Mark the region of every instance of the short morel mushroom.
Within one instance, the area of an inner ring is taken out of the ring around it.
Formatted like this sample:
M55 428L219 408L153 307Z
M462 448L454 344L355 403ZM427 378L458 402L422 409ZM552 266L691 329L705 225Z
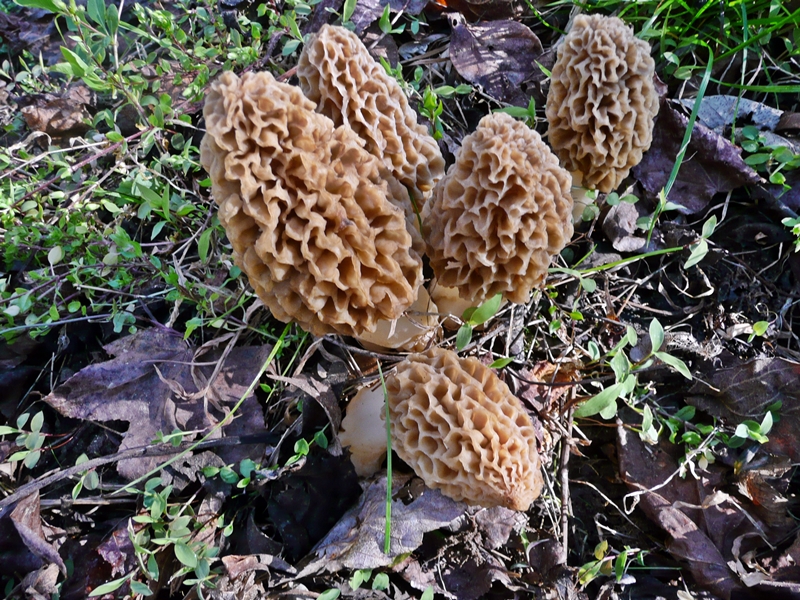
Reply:
M512 302L526 303L532 289L543 284L552 257L563 249L573 234L572 217L571 176L558 165L557 159L535 131L504 113L495 113L482 118L475 132L464 138L455 162L437 187L434 197L424 210L423 229L431 264L440 285L458 289L460 297L476 305L499 293Z
M414 301L422 281L422 260L412 246L416 231L408 231L404 213L393 200L409 202L406 191L377 159L364 150L361 141L347 127L335 127L330 119L314 111L315 105L295 87L277 82L269 73L246 73L240 78L227 71L209 88L204 109L207 132L201 144L201 162L211 176L213 197L219 206L219 217L232 244L235 263L245 272L258 296L279 320L294 321L315 335L338 332L349 336L376 329L378 321L398 318Z
M546 114L549 124L548 140L569 172L581 172L584 187L607 193L617 188L632 167L639 163L644 152L651 146L654 121L659 105L654 79L654 63L647 43L634 37L632 30L616 17L579 15L557 51L557 60L552 70L551 83L547 99Z
M386 379L391 426L392 447L401 459L411 466L428 487L441 490L448 497L483 506L502 506L515 510L527 510L540 493L543 483L534 427L524 407L492 370L473 358L460 358L451 351L433 347L424 353L411 355L397 365L396 372Z
M425 127L417 122L417 116L399 85L370 55L367 49L355 34L342 27L325 25L306 45L299 59L297 73L303 93L317 104L317 110L332 119L336 125L347 124L366 142L366 149L381 160L397 179L409 188L418 207L422 206L436 183L444 174L445 163L438 146Z

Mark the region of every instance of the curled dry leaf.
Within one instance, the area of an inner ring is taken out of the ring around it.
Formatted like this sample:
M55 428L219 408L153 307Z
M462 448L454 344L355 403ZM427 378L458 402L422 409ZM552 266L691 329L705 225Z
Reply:
M675 183L667 199L680 206L685 213L692 214L703 211L716 193L729 191L746 184L754 184L762 181L757 173L745 163L741 156L741 149L697 121L694 126L686 156L692 160L685 159L681 166ZM633 174L653 198L664 188L672 170L688 124L688 118L673 108L669 102L662 99L659 114L655 125L651 147L644 155L639 165L633 168Z
M63 530L51 527L44 523L41 517L39 492L35 492L19 501L10 513L6 512L0 520L0 531L4 532L0 541L0 555L4 556L5 566L13 568L22 566L21 572L27 572L33 569L23 567L26 563L34 569L51 563L56 565L64 576L67 572L65 564L58 552L58 548L62 543L56 537L64 533ZM36 557L39 561L26 561L24 556L28 551ZM13 525L13 530L7 526L9 522ZM12 571L4 574L12 575ZM6 569L0 569L1 574ZM13 560L9 557L15 556ZM16 535L10 532L15 531Z
M480 22L472 24L466 23L461 15L451 14L450 18L452 27L450 50L451 61L458 72L465 80L483 87L486 93L497 100L521 106L527 105L528 98L521 89L522 83L540 81L545 77L535 62L544 51L538 38L529 28L518 22L510 20Z

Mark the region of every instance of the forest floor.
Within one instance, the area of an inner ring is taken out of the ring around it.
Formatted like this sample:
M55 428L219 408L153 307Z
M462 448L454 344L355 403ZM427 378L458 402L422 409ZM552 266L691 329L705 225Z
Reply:
M800 415L800 252L800 4L770 0L527 2L499 0L433 0L120 1L0 0L0 335L0 591L13 598L394 598L800 598L800 543L797 510ZM545 101L557 45L579 13L617 15L651 46L660 98L652 145L615 193L602 194L579 216L571 243L554 261L545 287L526 304L495 307L469 338L444 328L432 343L489 364L534 415L543 465L544 491L527 512L467 506L430 490L395 455L391 470L390 551L385 551L387 466L368 478L358 477L337 436L349 399L404 357L392 351L375 352L344 336L316 337L274 319L258 300L234 260L199 161L204 91L221 71L268 71L290 84L304 41L325 23L347 23L396 78L451 165L462 140L488 112L504 110L546 136Z

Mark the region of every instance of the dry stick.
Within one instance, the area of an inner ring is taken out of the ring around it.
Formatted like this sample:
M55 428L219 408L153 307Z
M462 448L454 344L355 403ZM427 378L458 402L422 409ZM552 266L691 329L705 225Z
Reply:
M573 396L571 404L573 406L567 410L567 436L562 436L561 443L560 477L561 483L561 533L562 545L560 563L565 566L567 565L569 551L568 547L569 533L570 497L569 480L569 471L568 466L569 462L571 442L572 438L574 402L575 391L573 387L571 395Z
M20 487L17 491L0 501L0 517L3 516L4 509L25 497L54 483L107 464L133 458L145 458L177 454L191 447L195 450L201 450L214 447L267 443L276 441L276 435L271 433L265 434L241 436L220 438L199 443L193 442L184 442L175 447L170 443L165 443L155 446L148 445L131 448L108 456L96 458L37 479Z

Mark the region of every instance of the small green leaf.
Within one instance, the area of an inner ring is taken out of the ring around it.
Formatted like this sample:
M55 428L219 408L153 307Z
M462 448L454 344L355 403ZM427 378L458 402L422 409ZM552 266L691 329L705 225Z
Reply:
M154 594L149 587L143 583L133 580L130 586L132 594L137 594L145 596L150 596Z
M465 348L470 342L472 337L472 326L468 323L462 324L457 333L456 342L456 348L459 352Z
M752 325L753 329L753 333L758 336L763 336L767 331L769 326L769 322L765 321L759 321Z
M213 228L208 228L201 234L198 240L198 251L201 262L205 263L208 257L208 253L211 235L213 232Z
M675 412L674 418L686 421L691 421L694 417L696 413L696 408L693 406L685 406L676 413Z
M502 294L497 294L486 301L478 307L470 317L469 321L472 326L477 326L483 324L495 315L499 309L502 301Z
M615 563L615 569L614 569L616 581L620 582L625 572L625 566L626 568L628 554L627 550L620 553L620 555L616 558Z
M307 456L310 450L310 445L306 440L301 438L295 442L294 446L294 450L295 454L301 456Z
M37 464L41 456L41 450L34 450L27 455L23 461L23 464L26 468L31 469Z
M708 242L704 239L702 239L698 242L690 246L692 249L691 253L684 266L685 270L701 262L708 252Z
M321 593L318 597L318 600L336 600L340 596L341 592L339 589L331 588Z
M197 557L194 551L187 545L183 543L178 543L174 545L175 556L185 566L194 569L197 565Z
M432 586L428 586L423 593L420 598L420 600L434 600L434 592Z
M19 432L19 430L15 428L13 428L9 426L0 426L0 436L5 435L14 434Z
M60 11L58 10L66 7L62 2L57 2L53 0L14 0L18 5L26 7L39 8L55 13Z
M578 408L574 413L574 417L588 417L599 413L610 406L615 404L616 399L619 397L622 390L622 383L615 383L605 389L582 404Z
M702 238L709 238L713 233L716 227L717 223L717 219L715 215L713 215L703 224L702 233Z
M661 347L664 341L664 331L662 326L657 319L653 319L650 324L649 329L651 344L651 352L657 352Z
M133 576L133 573L132 573L122 578L108 582L95 588L89 595L89 597L100 596L111 593L117 590Z
M513 357L504 357L506 358L501 358L494 361L489 365L489 368L499 369L503 368L509 364L514 361Z
M44 418L43 412L39 410L34 416L31 421L30 427L33 432L40 432L43 424Z
M765 415L760 425L760 432L765 435L769 433L773 426L773 415L771 411L768 411Z
M378 591L383 591L388 589L390 583L388 574L383 573L376 574L372 584L372 589Z
M672 367L687 379L692 380L693 377L687 365L680 359L664 352L656 352L655 356L668 365Z
M48 263L52 266L56 265L63 259L64 255L64 249L60 246L54 246L48 253Z
M581 287L588 293L592 293L596 291L597 285L595 280L589 278L585 278L581 277L580 282Z

